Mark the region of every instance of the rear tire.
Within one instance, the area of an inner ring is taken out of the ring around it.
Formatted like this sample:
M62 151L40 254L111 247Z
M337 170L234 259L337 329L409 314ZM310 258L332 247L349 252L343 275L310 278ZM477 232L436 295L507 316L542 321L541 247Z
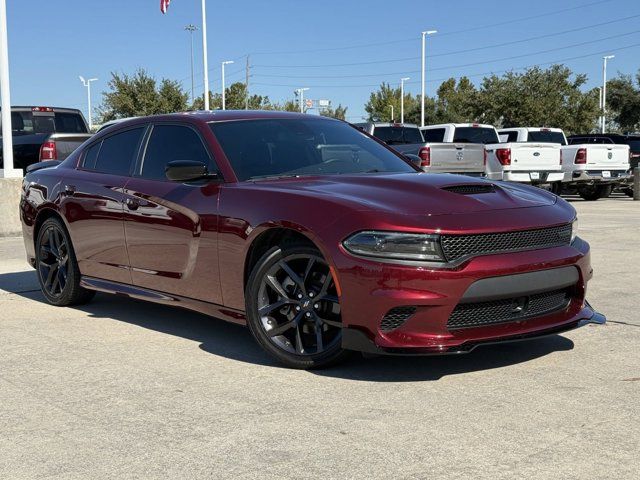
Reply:
M587 185L578 187L578 195L585 200L590 201L594 201L599 199L608 197L611 193L612 189L612 185Z
M633 189L631 188L626 188L621 190L625 195L632 198L633 196Z
M64 225L58 218L53 217L46 220L39 229L35 246L36 252L36 268L38 279L42 292L48 303L57 306L66 306L82 304L91 300L96 292L84 289L80 285L80 273L70 237Z
M562 193L563 188L562 183L563 182L555 182L551 184L551 188L550 191L556 195L560 196Z
M257 343L269 354L289 368L308 369L326 367L344 360L350 353L342 349L342 325L339 299L329 266L317 249L305 244L295 244L271 248L264 254L253 269L246 286L245 297L248 326Z

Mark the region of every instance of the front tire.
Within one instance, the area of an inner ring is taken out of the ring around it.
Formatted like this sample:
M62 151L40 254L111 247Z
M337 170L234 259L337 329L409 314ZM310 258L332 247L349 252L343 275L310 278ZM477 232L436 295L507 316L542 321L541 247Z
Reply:
M611 193L612 189L612 185L587 185L578 187L578 192L579 196L585 200L590 201L594 201L599 199L608 197Z
M341 348L342 328L340 305L335 283L329 266L318 250L308 245L298 244L271 248L258 262L249 277L245 293L246 310L249 329L260 346L269 354L288 367L302 369L325 367L343 360L349 354Z
M92 299L96 292L80 287L80 273L70 237L63 223L59 219L51 217L44 222L38 232L36 243L36 269L41 290L48 303L57 306L68 306L86 303Z

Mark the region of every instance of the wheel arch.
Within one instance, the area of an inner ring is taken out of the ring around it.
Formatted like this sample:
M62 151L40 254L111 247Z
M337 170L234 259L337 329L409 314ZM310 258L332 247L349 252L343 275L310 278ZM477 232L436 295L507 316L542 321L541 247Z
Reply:
M40 209L36 215L33 230L33 238L34 246L37 240L40 229L45 221L50 218L56 218L60 220L63 224L68 233L69 231L68 225L65 220L61 214L54 208L46 206Z

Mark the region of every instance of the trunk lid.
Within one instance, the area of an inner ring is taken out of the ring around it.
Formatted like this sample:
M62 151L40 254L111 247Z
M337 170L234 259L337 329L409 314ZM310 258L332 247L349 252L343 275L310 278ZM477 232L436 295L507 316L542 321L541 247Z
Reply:
M516 171L561 171L560 156L560 145L552 143L511 143L511 166L505 166L505 170Z

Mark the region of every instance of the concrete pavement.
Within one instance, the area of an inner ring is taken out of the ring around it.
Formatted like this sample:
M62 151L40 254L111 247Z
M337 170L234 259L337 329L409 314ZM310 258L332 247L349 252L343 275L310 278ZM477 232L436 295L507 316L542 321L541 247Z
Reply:
M581 223L580 235L591 243L595 276L588 295L591 304L608 316L609 323L535 341L479 349L464 357L355 359L340 367L318 372L293 371L279 367L260 351L244 328L193 313L105 295L80 308L54 308L44 303L33 273L25 263L21 238L0 238L0 479L269 478L471 478L607 479L636 478L640 467L640 319L636 294L640 280L640 203L621 197L594 202L574 201Z

